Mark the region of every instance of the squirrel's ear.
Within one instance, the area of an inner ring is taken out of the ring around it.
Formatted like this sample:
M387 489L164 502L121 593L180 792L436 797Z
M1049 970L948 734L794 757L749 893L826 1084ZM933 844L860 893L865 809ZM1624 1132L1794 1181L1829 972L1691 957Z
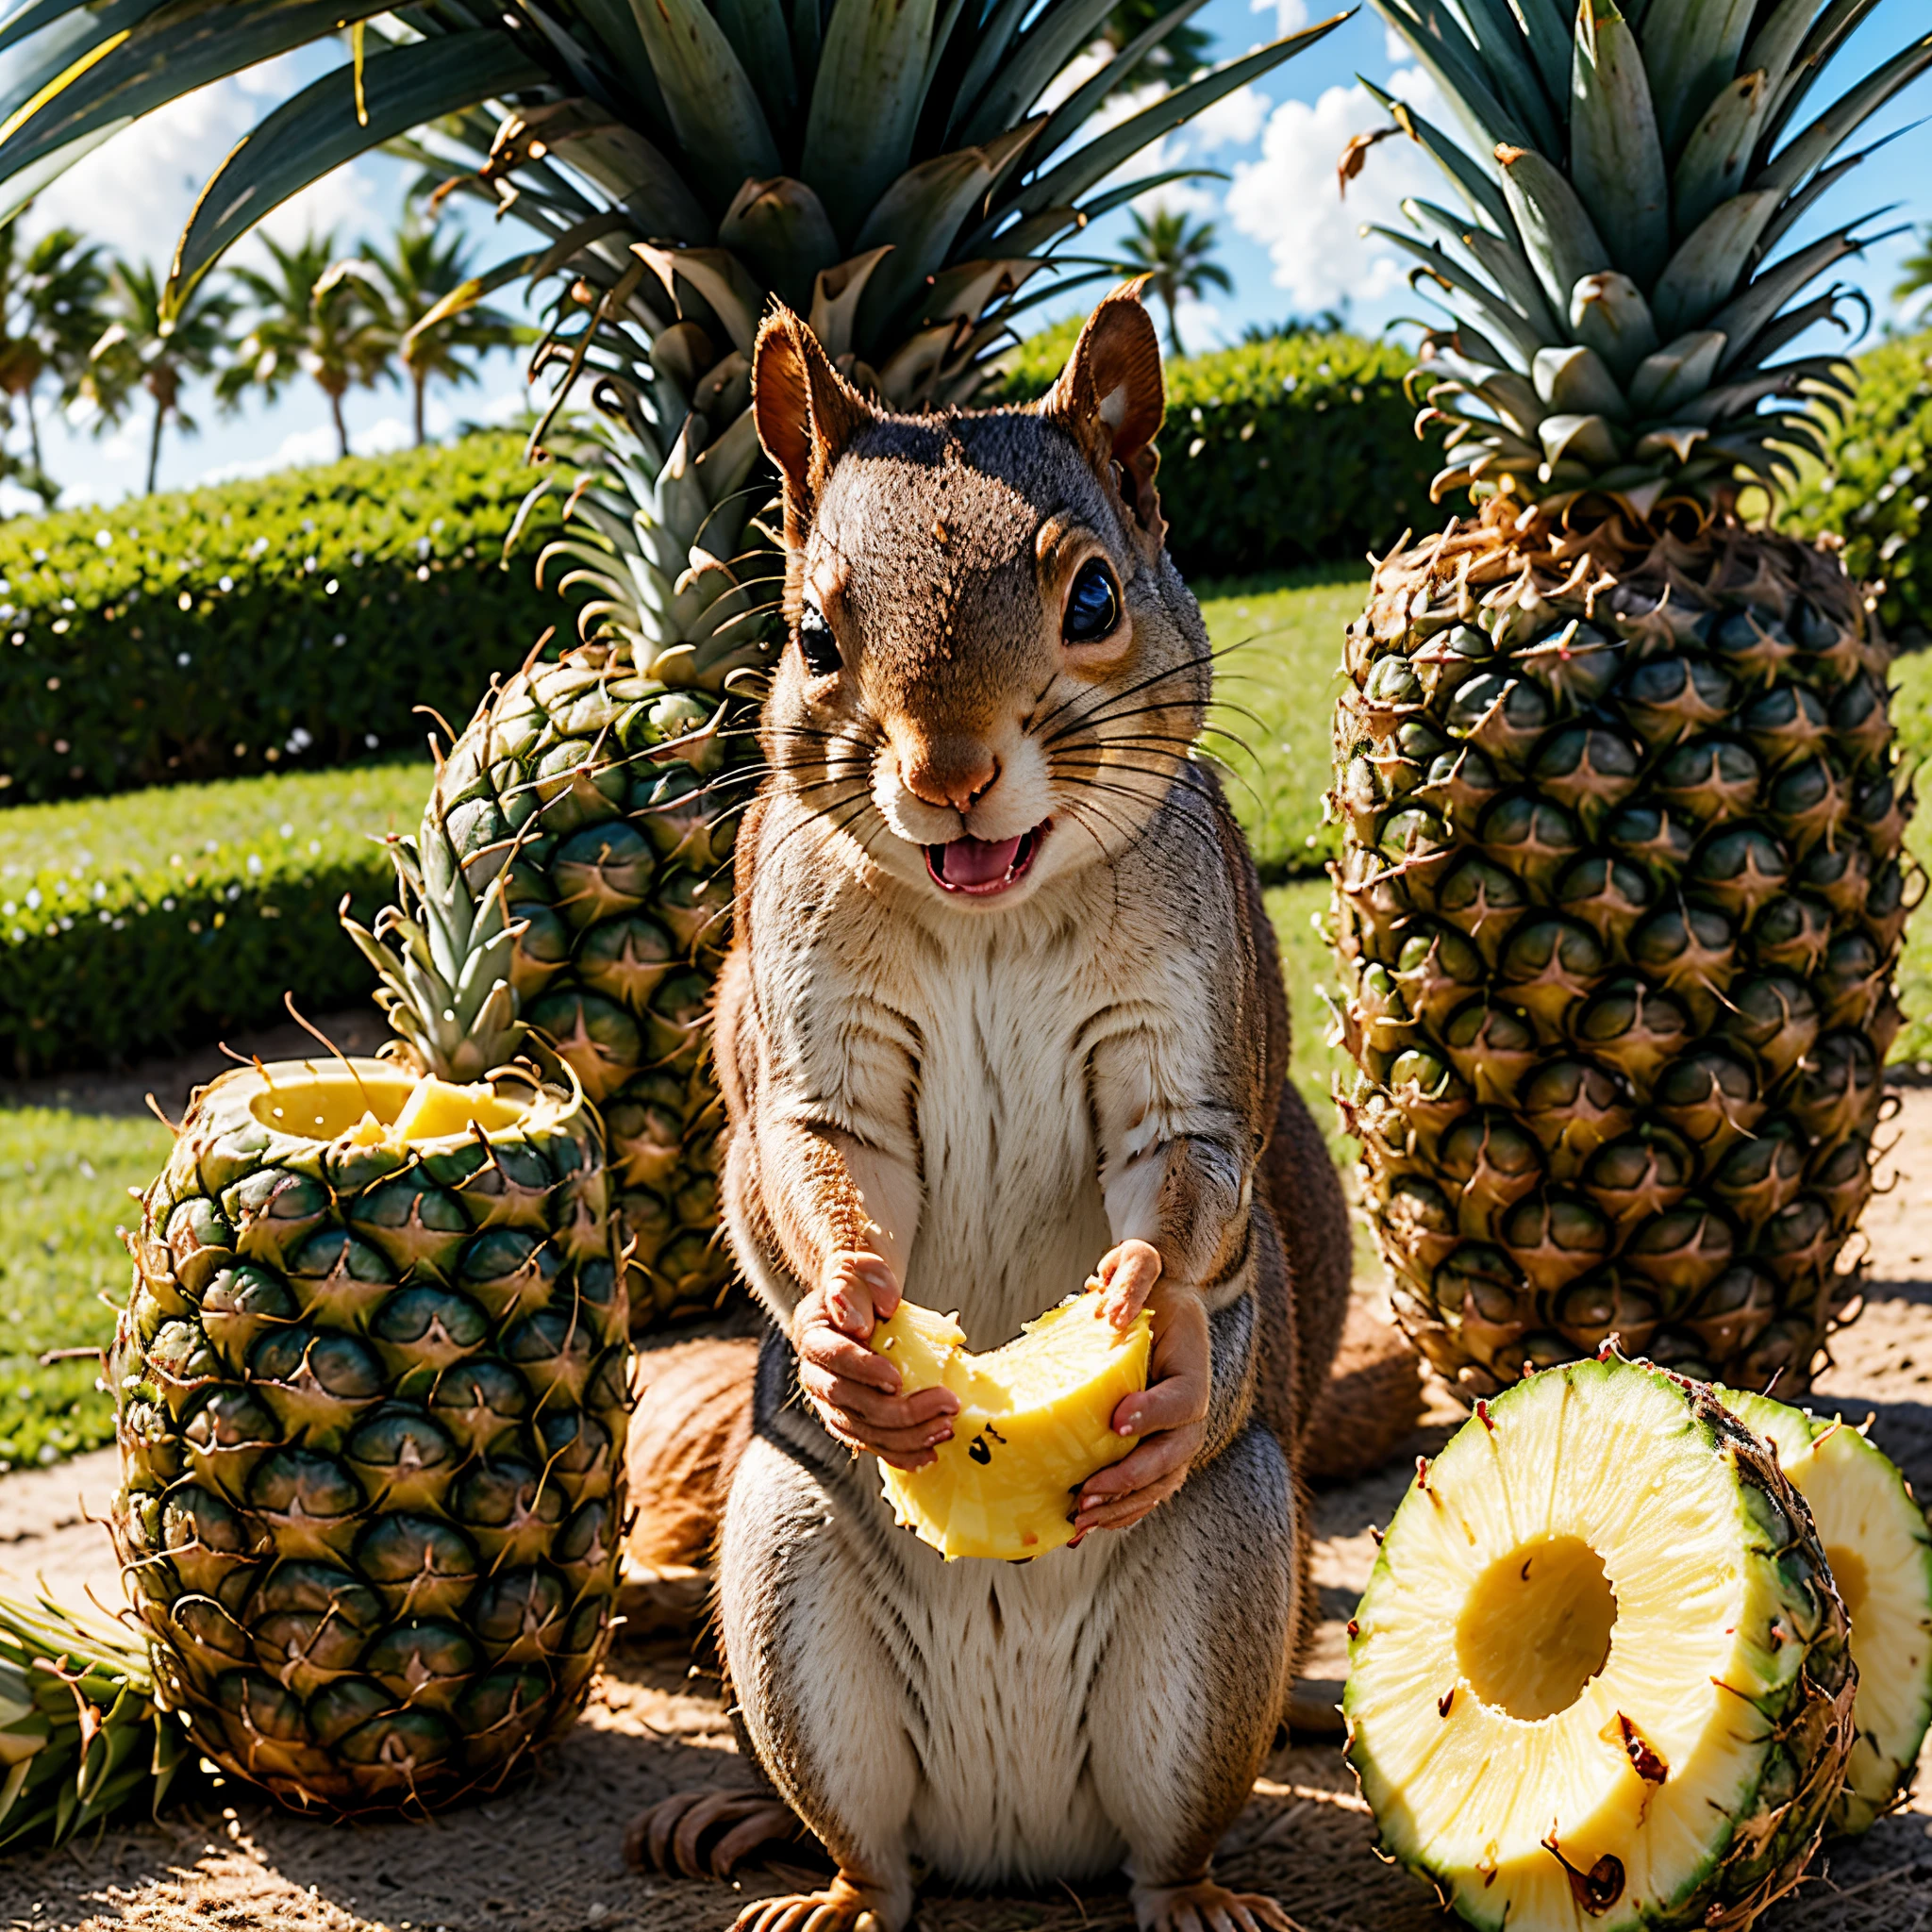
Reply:
M788 508L807 515L830 468L859 430L876 419L868 403L834 369L809 325L780 303L763 320L753 357L753 410L759 441L785 479Z
M1164 389L1157 334L1140 298L1143 280L1134 280L1110 292L1091 313L1061 375L1039 406L1040 414L1065 426L1101 471L1118 464L1124 496L1143 525L1158 521L1152 487L1158 457L1152 446L1164 420Z

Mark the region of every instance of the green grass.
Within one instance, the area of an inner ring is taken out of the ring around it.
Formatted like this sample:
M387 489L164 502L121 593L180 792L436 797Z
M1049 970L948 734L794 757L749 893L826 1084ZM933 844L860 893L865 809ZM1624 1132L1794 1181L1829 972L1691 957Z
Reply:
M427 764L418 761L344 771L236 779L0 811L0 1069L23 1076L67 1067L134 1058L277 1018L285 987L306 1005L340 1004L373 984L370 973L338 927L337 906L346 893L365 920L390 893L391 869L377 841L392 830L414 829L430 779Z
M1362 606L1368 580L1358 569L1347 566L1203 587L1202 608L1213 647L1225 655L1216 663L1220 732L1211 744L1230 772L1229 793L1266 880L1317 874L1339 846L1338 828L1323 824L1322 798L1330 784L1329 717L1337 691L1344 632Z
M113 1440L110 1400L94 1387L99 1366L92 1358L40 1364L39 1356L53 1349L103 1347L113 1336L113 1315L101 1298L125 1301L129 1265L116 1228L133 1223L140 1211L125 1191L145 1186L167 1157L170 1136L154 1119L109 1119L39 1108L0 1109L0 1316L7 1353L0 1356L0 1471L54 1461Z

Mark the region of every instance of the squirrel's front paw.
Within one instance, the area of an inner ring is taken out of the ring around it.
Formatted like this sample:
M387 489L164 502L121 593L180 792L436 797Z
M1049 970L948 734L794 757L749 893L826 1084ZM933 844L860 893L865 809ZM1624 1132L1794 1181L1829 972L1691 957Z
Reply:
M829 1433L854 1451L872 1451L902 1470L915 1470L933 1460L934 1446L951 1437L950 1416L958 1408L958 1397L939 1386L904 1396L897 1368L867 1344L877 1321L897 1308L901 1291L889 1265L877 1255L843 1251L829 1257L819 1284L799 1305L791 1323L800 1386Z
M1180 1489L1204 1441L1211 1374L1211 1345L1206 1305L1195 1291L1160 1285L1148 1301L1155 1329L1147 1390L1124 1397L1113 1411L1112 1425L1118 1435L1138 1435L1142 1439L1124 1459L1095 1473L1080 1486L1074 1521L1075 1542L1094 1528L1124 1529Z

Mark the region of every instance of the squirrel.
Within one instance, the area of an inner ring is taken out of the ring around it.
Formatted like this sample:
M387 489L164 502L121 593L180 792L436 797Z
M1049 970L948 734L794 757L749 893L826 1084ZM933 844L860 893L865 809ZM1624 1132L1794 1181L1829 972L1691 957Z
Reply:
M747 1906L742 1932L903 1932L921 1870L970 1884L1089 1879L1124 1866L1142 1929L1288 1926L1276 1902L1216 1886L1209 1860L1271 1750L1307 1607L1307 1517L1290 1458L1338 1343L1350 1277L1347 1217L1324 1143L1286 1074L1289 1018L1257 873L1212 766L1197 756L1214 659L1198 608L1167 552L1155 478L1165 396L1156 332L1132 283L1099 304L1054 388L1037 406L902 415L877 408L840 375L802 320L774 307L754 348L754 418L783 484L787 641L762 713L766 771L738 835L734 940L718 986L713 1049L729 1123L722 1197L736 1259L772 1319L717 1542L717 1616L741 1736L779 1796L674 1800L642 1824L656 1847L725 1822L717 1870L800 1817L838 1865L824 1890ZM895 1524L872 1457L918 1468L949 1433L957 1398L941 1388L908 1395L866 1338L903 1297L957 1311L974 1347L993 1347L1091 1275L1117 1324L1148 1308L1155 1331L1149 1382L1112 1416L1139 1446L1069 1494L1074 1543L1031 1564L948 1563Z

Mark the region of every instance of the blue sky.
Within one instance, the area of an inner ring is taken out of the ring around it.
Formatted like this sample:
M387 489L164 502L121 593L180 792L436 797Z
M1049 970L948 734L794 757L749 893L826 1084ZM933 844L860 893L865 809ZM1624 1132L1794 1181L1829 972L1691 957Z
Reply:
M1383 117L1355 80L1362 74L1443 121L1427 82L1367 8L1324 41L1165 143L1155 164L1211 166L1229 176L1165 192L1216 225L1234 292L1182 313L1183 339L1191 350L1236 339L1243 326L1346 303L1354 324L1371 330L1418 309L1391 248L1356 233L1365 220L1399 225L1404 194L1441 195L1432 165L1407 142L1391 142L1373 151L1345 205L1337 194L1334 161L1348 135L1379 125ZM148 119L95 153L44 193L29 220L35 227L67 221L128 254L165 258L208 171L274 102L339 58L332 50L297 57L208 89ZM201 435L169 438L160 473L164 488L331 457L336 446L321 393L303 384L278 405L223 418L205 391L189 398ZM380 158L337 174L276 213L271 227L290 241L310 226L335 229L344 249L365 233L381 234L395 219L412 171ZM55 421L42 428L50 469L68 487L64 502L112 501L140 486L148 423L140 415L101 438ZM1905 204L1892 220L1932 219L1932 125L1912 130L1842 187L1829 205L1839 221L1892 199ZM1320 0L1212 0L1198 17L1224 59L1320 15ZM519 365L501 354L489 359L478 388L431 395L432 433L465 420L505 420L522 405ZM1815 101L1822 104L1926 23L1926 0L1884 0ZM352 393L346 410L356 448L374 452L407 442L407 397L395 388ZM1888 295L1908 243L1900 238L1843 272L1869 291L1880 319L1896 314ZM1883 134L1932 110L1932 83L1923 81L1874 125ZM522 248L521 230L479 228L486 248ZM1083 252L1106 253L1125 214L1082 240Z

